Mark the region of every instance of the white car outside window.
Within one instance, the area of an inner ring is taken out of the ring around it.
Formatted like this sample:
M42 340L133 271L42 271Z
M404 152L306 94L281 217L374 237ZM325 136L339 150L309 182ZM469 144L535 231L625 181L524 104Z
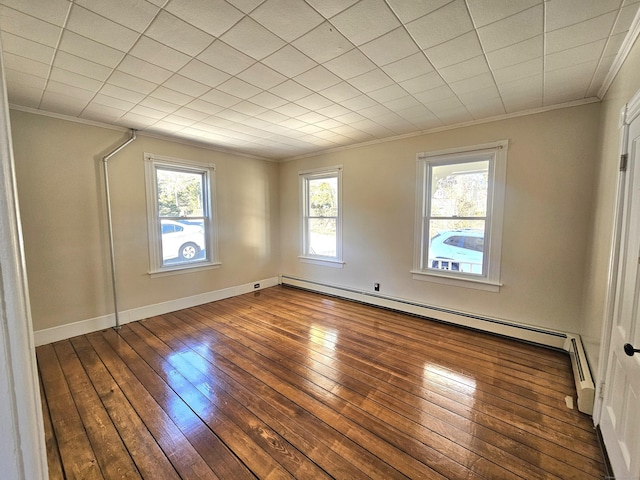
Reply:
M191 260L205 250L204 232L202 226L190 224L169 220L161 220L162 236L162 246L163 260L176 259L179 261L186 261Z
M432 238L429 251L430 255L430 267L432 268L480 274L482 271L484 244L484 232L481 230L462 229L442 232Z

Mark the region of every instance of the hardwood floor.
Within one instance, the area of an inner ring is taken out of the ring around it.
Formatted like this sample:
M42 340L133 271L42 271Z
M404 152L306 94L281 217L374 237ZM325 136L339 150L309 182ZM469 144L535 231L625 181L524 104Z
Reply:
M585 479L605 477L603 462L590 417L568 408L564 397L576 394L567 354L291 288L275 287L261 291L128 324L117 331L110 329L37 348L50 475L52 479L136 478L155 479L343 478L510 479Z

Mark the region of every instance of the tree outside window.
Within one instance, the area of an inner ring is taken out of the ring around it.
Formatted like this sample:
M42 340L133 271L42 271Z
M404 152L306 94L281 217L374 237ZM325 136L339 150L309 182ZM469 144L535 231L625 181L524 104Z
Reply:
M147 195L151 273L197 267L215 264L215 230L212 199L214 167L146 154Z
M504 141L492 144L455 150L418 154L418 177L416 207L416 241L413 272L416 279L454 279L499 287L504 188L506 173L506 154L508 142Z
M341 261L340 187L341 171L340 167L326 170L301 173L302 193L302 209L303 213L302 220L302 257L326 261Z

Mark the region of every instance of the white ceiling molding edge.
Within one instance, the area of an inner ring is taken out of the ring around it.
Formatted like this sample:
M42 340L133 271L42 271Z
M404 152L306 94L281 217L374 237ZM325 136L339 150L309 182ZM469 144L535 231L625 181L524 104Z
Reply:
M281 163L337 152L373 145L390 142L425 135L488 123L500 121L514 118L543 113L550 111L601 102L601 98L591 97L589 98L527 110L518 112L480 119L454 125L444 126L422 131L374 140L357 144L343 146L296 156L279 160L277 161Z
M598 98L603 99L625 61L632 47L640 35L640 9L636 14L629 30L617 55L598 92Z
M264 157L218 148L206 143L149 132L137 131L138 136L146 137L204 149L246 158L277 163L281 163L338 152L425 135L499 121L542 113L550 111L600 102L600 98L592 97L584 99L517 112L447 126L379 139L351 145L343 146L282 159ZM86 125L124 132L128 132L132 129L81 118L11 104L9 109Z
M136 133L138 137L146 137L170 142L183 145L195 147L226 154L253 159L273 162L277 162L280 160L248 154L236 151L223 149L204 142L154 133L137 130ZM54 118L75 123L123 132L130 132L132 128L123 127L82 118L22 106L13 104L9 105L10 110L20 111L31 114Z

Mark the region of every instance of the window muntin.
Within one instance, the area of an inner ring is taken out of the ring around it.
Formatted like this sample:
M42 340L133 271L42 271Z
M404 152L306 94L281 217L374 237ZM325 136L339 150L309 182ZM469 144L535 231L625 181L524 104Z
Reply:
M214 220L212 200L214 181L214 167L180 160L146 154L147 199L148 207L148 224L151 273L179 270L214 265L216 264L215 251Z
M469 282L499 285L504 187L506 175L506 153L508 141L468 148L460 151L451 150L418 155L418 174L416 220L416 249L413 272L418 279L454 279Z
M333 167L333 168L300 173L301 182L302 214L302 249L301 258L314 260L322 262L341 262L342 256L341 249L341 167Z

